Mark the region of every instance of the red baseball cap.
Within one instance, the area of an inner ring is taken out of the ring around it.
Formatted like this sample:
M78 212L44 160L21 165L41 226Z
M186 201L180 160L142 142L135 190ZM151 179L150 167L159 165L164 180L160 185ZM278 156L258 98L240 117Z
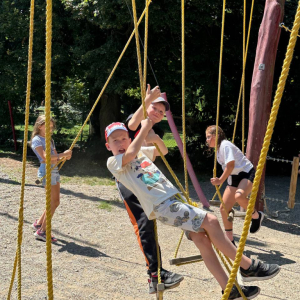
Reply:
M108 137L116 130L123 130L127 132L128 132L128 131L124 123L119 122L116 122L112 123L106 127L105 132L105 138L107 142Z

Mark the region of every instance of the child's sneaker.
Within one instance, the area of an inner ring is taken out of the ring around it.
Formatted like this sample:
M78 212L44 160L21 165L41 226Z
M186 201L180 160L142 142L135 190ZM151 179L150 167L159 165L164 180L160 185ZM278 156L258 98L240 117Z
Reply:
M39 224L37 224L37 219L31 226L34 230L35 231L39 230L41 227L41 225Z
M260 211L258 211L259 217L258 219L254 219L252 218L251 222L250 233L252 233L253 234L258 232L261 227L261 224L264 218L264 213Z
M240 266L240 271L244 282L261 281L270 279L276 276L280 271L280 266L276 264L264 264L263 262L256 260L252 260L252 263L248 270L246 270L241 267Z
M182 275L162 269L161 272L161 282L165 284L165 288L167 289L171 289L176 287L180 285L180 283L184 278ZM158 277L157 272L154 274L149 273L150 277L148 280L149 286L149 294L155 294L157 291Z
M40 230L37 230L34 234L35 238L38 240L40 240L46 242L46 232L44 232L39 229ZM57 240L52 234L51 237L51 242L57 242Z
M260 292L260 288L256 286L240 286L245 296L248 300L255 298ZM228 298L230 300L234 299L237 300L242 300L243 298L235 285L232 288L232 289ZM222 294L224 294L224 291L222 291Z

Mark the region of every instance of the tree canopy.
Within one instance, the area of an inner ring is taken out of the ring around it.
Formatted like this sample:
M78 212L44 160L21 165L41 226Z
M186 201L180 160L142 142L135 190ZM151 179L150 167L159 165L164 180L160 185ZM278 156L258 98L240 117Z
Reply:
M68 104L79 110L89 110L100 92L134 27L130 13L131 7L131 0L97 1L93 0L61 0L53 2L52 96L52 105L59 111L63 104ZM186 46L186 111L192 122L188 128L188 147L193 149L193 161L197 162L203 153L205 127L215 123L222 7L221 1L211 0L186 0L185 22ZM30 1L21 0L17 1L2 0L0 6L0 94L3 104L0 114L1 140L7 139L10 134L10 125L7 102L11 101L15 110L16 122L23 123L26 90L27 56ZM166 92L174 115L181 116L181 14L179 0L154 0L150 6L149 17L149 37L148 56L154 71L148 66L148 81L152 87L156 85L155 75L162 91ZM227 3L225 27L220 125L230 138L232 133L242 71L242 34L243 8L240 2ZM141 104L135 43L133 39L106 91L92 117L93 133L99 136L107 122L122 119ZM300 125L299 108L300 70L298 42L276 127L271 150L276 156L295 155L299 149L298 138ZM41 105L44 98L45 14L45 1L35 0L35 11L32 95L31 97L32 109ZM250 86L259 26L263 15L264 5L256 2L255 6L246 72L246 108L249 104ZM282 31L275 73L274 90L277 84L289 37L289 33ZM291 29L297 2L286 0L284 23ZM145 0L136 2L138 16L143 12ZM142 24L138 30L143 40L144 28ZM247 22L249 22L250 1L247 5Z

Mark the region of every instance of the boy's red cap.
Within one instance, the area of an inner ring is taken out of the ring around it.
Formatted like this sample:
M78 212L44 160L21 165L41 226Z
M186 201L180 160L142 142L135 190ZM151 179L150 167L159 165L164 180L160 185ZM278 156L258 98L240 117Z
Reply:
M128 132L128 131L125 125L124 124L124 123L119 122L116 122L112 123L106 127L105 132L105 136L106 142L108 138L111 134L112 133L116 130L123 130Z

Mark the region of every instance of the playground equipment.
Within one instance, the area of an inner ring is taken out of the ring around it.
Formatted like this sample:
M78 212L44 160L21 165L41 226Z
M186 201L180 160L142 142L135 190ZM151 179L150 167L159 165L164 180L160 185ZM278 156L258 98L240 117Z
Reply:
M254 207L259 185L267 155L275 122L292 58L298 32L300 25L300 1L299 3L294 24L291 34L287 52L275 97L274 102L265 137L254 181L253 188L246 215L243 231L238 248L234 265L230 260L215 249L229 273L230 271L227 262L232 268L229 280L223 295L222 300L227 300L234 282L238 287L236 280L237 271L239 267L251 220L251 215ZM52 1L48 0L46 10L46 65L45 104L46 126L46 167L47 171L46 176L46 207L47 227L46 231L48 293L48 299L53 300L52 266L51 251L51 212L50 207L51 185L51 172L50 149L51 136L50 131L50 106L51 84L51 53L52 23ZM32 61L33 26L34 6L34 0L31 0L30 21L30 34L29 45L27 86L24 139L23 154L23 167L21 187L18 232L18 242L11 282L7 299L10 299L13 284L16 270L18 266L18 299L21 299L21 251L23 228L23 212L26 160L29 116L29 112L31 81ZM100 99L130 42L135 33L139 68L139 75L143 101L146 80L148 21L148 10L151 0L146 0L146 7L138 22L136 14L135 0L132 0L133 13L134 17L134 30L98 97L82 127L70 147L71 150L76 143L83 129ZM187 201L192 205L196 205L189 197L188 187L185 128L185 68L184 45L184 0L181 1L182 23L182 83L183 123L183 152L185 175L185 189L183 188L175 174L165 159L156 145L157 150L159 151L165 163ZM145 33L144 68L144 75L143 77L138 34L138 25L146 14ZM224 0L223 5L222 32L220 58L220 65L218 95L218 103L220 98L221 73L224 27L225 5L225 0ZM158 270L158 288L157 299L163 299L164 286L160 280L160 267ZM144 111L144 116L146 117L145 105L142 100ZM245 60L245 56L244 54L243 72L244 74ZM65 161L60 161L60 169L63 165ZM221 201L219 189L217 186L217 191ZM156 222L155 223L156 238L157 237ZM216 115L218 121L219 110ZM240 290L244 300L246 298ZM180 195L177 196L184 201Z

